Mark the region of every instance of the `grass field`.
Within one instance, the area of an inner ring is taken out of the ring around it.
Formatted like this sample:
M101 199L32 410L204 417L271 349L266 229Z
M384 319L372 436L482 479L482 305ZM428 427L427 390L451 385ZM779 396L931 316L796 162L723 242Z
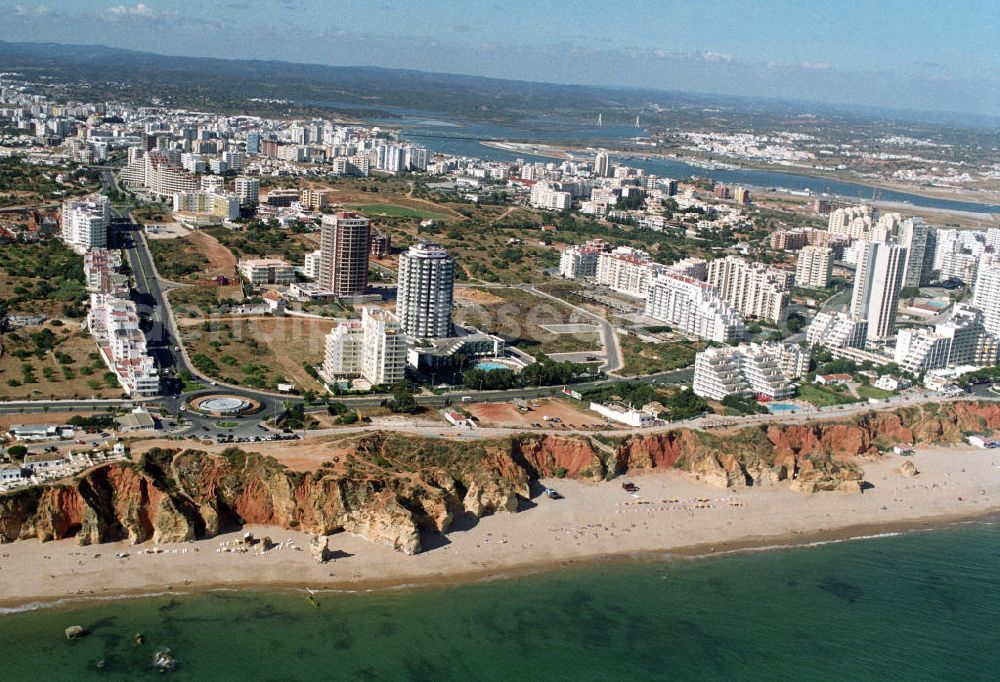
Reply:
M302 363L320 364L323 358L325 337L334 324L330 321L302 318L235 318L199 323L188 320L181 323L181 333L188 353L196 367L205 374L228 383L257 388L275 388L278 383L293 383L298 389L319 391L323 387L305 371Z
M597 333L591 332L572 334L554 334L541 328L546 325L576 323L591 323L590 319L579 314L569 307L520 289L506 288L494 288L484 289L470 287L457 292L456 298L459 305L456 315L456 322L473 326L487 332L500 334L520 349L533 355L568 352L597 351L601 349Z
M810 383L805 383L799 389L800 397L806 401L817 407L824 407L833 405L848 404L858 402L858 400L848 393L847 388L836 388L833 386L826 386Z
M121 398L122 390L113 375L108 377L108 371L98 352L98 347L89 333L76 327L48 325L20 330L3 335L3 352L0 356L0 400L92 398Z
M677 369L690 366L694 363L695 354L704 348L705 344L701 342L646 343L633 336L627 336L619 335L619 342L624 359L624 366L619 373L624 376L642 375Z
M878 400L882 400L896 395L896 393L868 385L862 385L857 388L857 392L861 398L866 399L873 398Z

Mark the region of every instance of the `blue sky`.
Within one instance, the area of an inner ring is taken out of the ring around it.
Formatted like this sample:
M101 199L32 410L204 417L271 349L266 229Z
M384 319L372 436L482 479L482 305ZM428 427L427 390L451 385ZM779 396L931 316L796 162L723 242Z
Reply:
M962 0L952 3L921 0L801 0L676 2L671 0L595 1L588 0L527 2L459 0L416 1L388 0L148 0L143 3L91 0L4 3L0 0L0 40L102 44L179 55L274 59L342 65L375 65L566 83L632 86L915 108L1000 114L1000 1Z

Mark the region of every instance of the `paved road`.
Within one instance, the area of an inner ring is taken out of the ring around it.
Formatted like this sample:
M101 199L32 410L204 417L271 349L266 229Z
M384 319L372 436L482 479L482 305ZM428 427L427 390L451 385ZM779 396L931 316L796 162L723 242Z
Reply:
M538 296L546 298L567 306L593 320L598 324L606 356L604 365L599 369L609 375L620 370L624 367L624 361L618 338L613 326L604 318L565 300L551 295L538 289L533 285L522 285L518 287Z
M821 312L843 312L847 310L853 290L849 287L831 296L821 305Z

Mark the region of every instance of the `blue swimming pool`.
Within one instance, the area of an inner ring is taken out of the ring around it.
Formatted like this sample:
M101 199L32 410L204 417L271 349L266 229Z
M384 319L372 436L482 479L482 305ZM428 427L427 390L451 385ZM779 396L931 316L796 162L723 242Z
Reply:
M801 409L799 406L793 404L777 403L768 404L768 408L772 413L776 412L795 411Z
M490 371L502 369L510 369L507 365L497 362L484 361L478 363L475 368L486 371Z

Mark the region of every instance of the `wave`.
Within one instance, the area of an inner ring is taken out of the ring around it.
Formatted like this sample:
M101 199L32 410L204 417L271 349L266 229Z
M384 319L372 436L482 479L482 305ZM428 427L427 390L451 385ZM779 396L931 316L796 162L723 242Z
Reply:
M0 607L0 617L15 614L46 609L52 609L82 604L92 602L107 602L138 599L144 599L153 597L189 595L193 592L170 590L166 591L116 594L110 595L85 595L60 598L52 600L41 600L11 607Z

